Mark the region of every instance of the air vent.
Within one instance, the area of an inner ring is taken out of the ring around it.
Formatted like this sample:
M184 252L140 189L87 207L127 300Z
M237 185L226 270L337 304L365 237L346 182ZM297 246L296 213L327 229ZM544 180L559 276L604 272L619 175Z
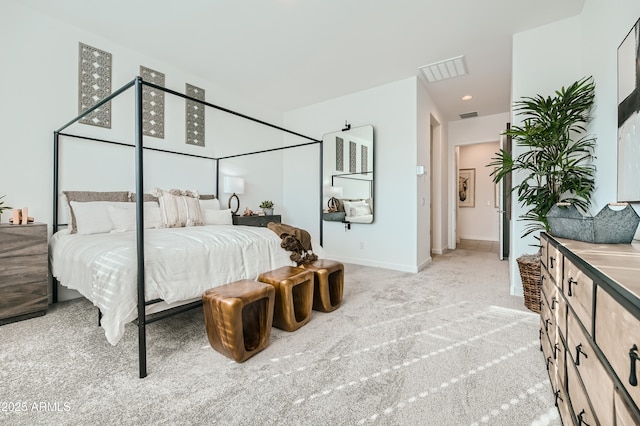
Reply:
M464 56L459 56L420 67L419 69L427 80L430 83L442 80L461 76L468 74Z
M474 112L469 112L460 114L460 118L462 119L469 118L477 117L478 115L477 111L472 111Z

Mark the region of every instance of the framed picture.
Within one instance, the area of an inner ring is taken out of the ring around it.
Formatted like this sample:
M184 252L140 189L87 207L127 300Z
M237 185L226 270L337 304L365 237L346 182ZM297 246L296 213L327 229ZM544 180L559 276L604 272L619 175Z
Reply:
M640 125L640 18L619 46L617 54L618 68L618 150L617 201L622 202L633 202L640 201L640 162L640 133L636 130Z
M458 176L458 207L475 207L475 171L474 167L469 169L459 169Z

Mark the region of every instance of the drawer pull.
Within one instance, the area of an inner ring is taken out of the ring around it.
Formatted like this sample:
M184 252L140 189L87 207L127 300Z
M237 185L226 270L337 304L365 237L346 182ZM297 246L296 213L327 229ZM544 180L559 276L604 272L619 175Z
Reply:
M554 267L554 265L555 257L551 256L549 257L550 261L550 269L553 269Z
M557 359L557 353L559 350L558 342L557 344L556 342L553 349L553 353L554 359Z
M636 372L636 360L640 359L640 357L637 352L638 348L635 343L629 351L630 365L630 371L629 384L632 386L637 386L638 382Z
M554 393L555 397L555 406L558 407L558 400L563 401L563 400L560 396L560 390L558 390Z
M544 333L541 327L539 331L540 347L540 351L543 351L542 342L542 337Z
M573 279L571 276L568 280L568 296L571 297L572 295L572 284L578 284L578 281Z
M576 358L575 365L578 366L580 365L580 354L584 355L585 358L588 358L588 356L582 349L582 344L578 344L580 345L576 346Z
M540 299L539 303L539 307L540 309L538 310L542 311L543 307L543 301L544 300Z
M551 321L550 319L546 319L545 322L545 331L548 332L549 330L549 325Z
M589 426L591 426L583 420L583 418L585 414L585 410L584 409L578 414L577 418L578 422L578 426L582 425Z
M555 309L555 305L557 302L557 300L555 296L553 297L552 298L551 310L554 310Z
M546 366L548 372L550 368L550 364L554 364L553 363L551 360L551 356L547 357L546 362Z

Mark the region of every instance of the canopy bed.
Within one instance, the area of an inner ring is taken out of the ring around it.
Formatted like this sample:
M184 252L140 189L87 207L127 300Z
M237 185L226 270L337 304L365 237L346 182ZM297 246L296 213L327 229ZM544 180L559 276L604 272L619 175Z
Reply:
M215 188L218 193L220 178L220 160L318 144L320 169L322 175L322 141L289 130L163 87L137 77L54 132L53 179L53 235L50 242L51 272L61 285L77 290L99 308L103 328L108 341L115 345L124 332L124 324L136 320L138 329L139 377L147 377L146 325L155 321L200 305L203 290L240 279L255 279L260 273L292 263L288 253L280 247L280 238L268 228L233 226L230 221L217 222L209 217L198 216L198 207L183 222L182 226L164 227L158 225L157 207L162 207L163 194L156 201L144 192L144 151L151 150L171 154L215 161ZM143 90L144 86L239 117L311 141L300 144L236 154L218 158L143 146ZM91 192L74 199L79 194L67 191L71 224L60 223L59 210L60 183L60 146L66 138L133 148L135 152L135 190L132 194ZM135 98L133 144L63 132L68 128L131 88ZM95 218L106 214L111 216L110 228L102 229L103 223ZM57 283L53 284L53 302L57 302ZM320 176L319 203L322 203L322 176ZM320 245L322 245L322 218L320 218ZM118 229L116 223L116 218L122 219ZM206 202L194 196L198 203ZM189 223L204 226L185 226ZM86 213L89 204L93 210Z

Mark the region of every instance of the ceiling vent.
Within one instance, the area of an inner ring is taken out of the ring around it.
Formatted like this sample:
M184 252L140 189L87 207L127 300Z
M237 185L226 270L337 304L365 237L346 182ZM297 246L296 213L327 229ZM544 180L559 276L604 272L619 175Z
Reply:
M434 63L420 67L419 69L427 80L430 83L446 79L462 76L468 74L464 56L459 56L453 58Z
M477 111L473 111L473 112L464 113L460 114L460 118L462 119L469 118L477 117L478 115Z

